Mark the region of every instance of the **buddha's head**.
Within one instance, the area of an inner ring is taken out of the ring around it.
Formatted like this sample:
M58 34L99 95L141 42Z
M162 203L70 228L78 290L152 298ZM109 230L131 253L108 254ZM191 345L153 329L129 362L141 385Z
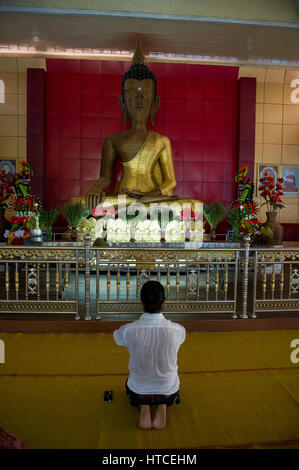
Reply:
M152 124L155 124L155 115L160 103L160 98L156 95L157 86L156 77L145 64L145 58L141 50L139 43L137 41L137 46L135 52L132 65L122 78L122 93L119 98L120 105L123 111L123 123L125 123L127 119L147 120L151 117Z

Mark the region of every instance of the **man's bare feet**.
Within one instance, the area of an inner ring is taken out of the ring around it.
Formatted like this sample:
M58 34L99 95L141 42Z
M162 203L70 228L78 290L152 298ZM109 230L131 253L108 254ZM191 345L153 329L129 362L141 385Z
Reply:
M150 405L141 405L140 408L140 415L139 422L138 426L142 429L151 429L152 427L151 415L150 410Z
M167 405L158 405L152 424L152 428L157 429L163 429L166 425L166 417Z

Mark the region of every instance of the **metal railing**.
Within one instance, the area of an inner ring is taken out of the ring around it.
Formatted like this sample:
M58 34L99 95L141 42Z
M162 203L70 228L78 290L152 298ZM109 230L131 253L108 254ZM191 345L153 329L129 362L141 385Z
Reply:
M122 246L106 248L96 248L91 246L90 236L86 235L84 243L65 243L34 247L26 246L0 246L0 313L66 313L73 314L75 319L99 319L115 315L140 313L141 309L139 294L142 284L148 280L157 280L162 283L165 289L166 297L164 312L170 314L227 314L234 318L256 318L258 312L277 311L299 312L299 249L287 249L277 248L251 249L247 239L242 247L235 247L224 243L223 247L191 248Z
M74 247L37 247L14 246L14 247L0 247L0 313L20 312L25 313L58 313L75 314L75 318L79 320L79 249Z
M253 302L251 310L251 316L255 318L257 312L280 311L299 312L299 249L286 248L284 249L260 249L252 252L253 258Z
M120 313L124 311L131 313L141 310L139 295L142 284L148 280L156 280L162 283L165 289L166 301L163 309L164 313L183 313L190 312L195 313L212 312L217 313L224 312L229 313L236 317L239 249L216 250L206 249L197 250L169 248L160 249L154 248L143 249L129 248L94 249L96 272L96 315L98 319L104 313Z

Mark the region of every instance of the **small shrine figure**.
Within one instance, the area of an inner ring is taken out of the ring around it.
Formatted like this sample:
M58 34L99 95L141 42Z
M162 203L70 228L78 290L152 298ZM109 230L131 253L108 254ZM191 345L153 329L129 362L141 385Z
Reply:
M5 216L9 221L11 225L10 230L6 230L4 237L7 238L8 244L24 244L24 239L32 237L30 231L27 225L28 219L33 215L37 215L38 208L40 205L36 197L30 194L31 186L31 178L33 174L33 171L28 163L24 159L21 163L21 171L15 173L12 180L12 186L14 189L7 202L7 208ZM37 218L37 229L38 227L38 216Z
M246 165L241 168L235 178L235 181L238 185L238 201L241 202L252 202L253 198L254 190L254 185L250 179L246 177L246 176L248 172L248 165Z
M10 207L14 209L18 213L22 212L22 215L29 215L37 210L38 204L35 197L30 194L31 184L31 178L33 175L33 171L27 162L23 160L21 163L22 168L20 172L16 172L13 178L13 183L15 190L15 195L10 202Z
M230 222L233 228L233 241L238 240L242 235L254 233L259 227L259 223L256 217L258 210L256 203L253 201L254 185L250 179L246 177L248 170L248 165L242 167L236 175L235 180L238 186L237 189L237 200L233 202L230 214Z

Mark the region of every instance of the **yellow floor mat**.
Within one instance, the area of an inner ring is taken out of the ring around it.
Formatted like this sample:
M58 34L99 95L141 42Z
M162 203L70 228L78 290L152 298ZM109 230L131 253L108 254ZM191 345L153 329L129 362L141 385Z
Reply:
M240 447L259 448L299 448L299 365L291 362L291 341L299 336L299 330L274 330L213 333L189 333L179 352L179 368L181 380L181 404L169 407L167 428L159 431L142 431L137 428L138 410L130 406L124 391L124 385L127 374L128 356L127 349L116 346L111 334L16 334L0 333L5 345L5 364L0 364L0 425L19 437L29 448L90 448L109 449L120 448L163 449ZM114 401L110 404L103 404L104 390L114 390Z

